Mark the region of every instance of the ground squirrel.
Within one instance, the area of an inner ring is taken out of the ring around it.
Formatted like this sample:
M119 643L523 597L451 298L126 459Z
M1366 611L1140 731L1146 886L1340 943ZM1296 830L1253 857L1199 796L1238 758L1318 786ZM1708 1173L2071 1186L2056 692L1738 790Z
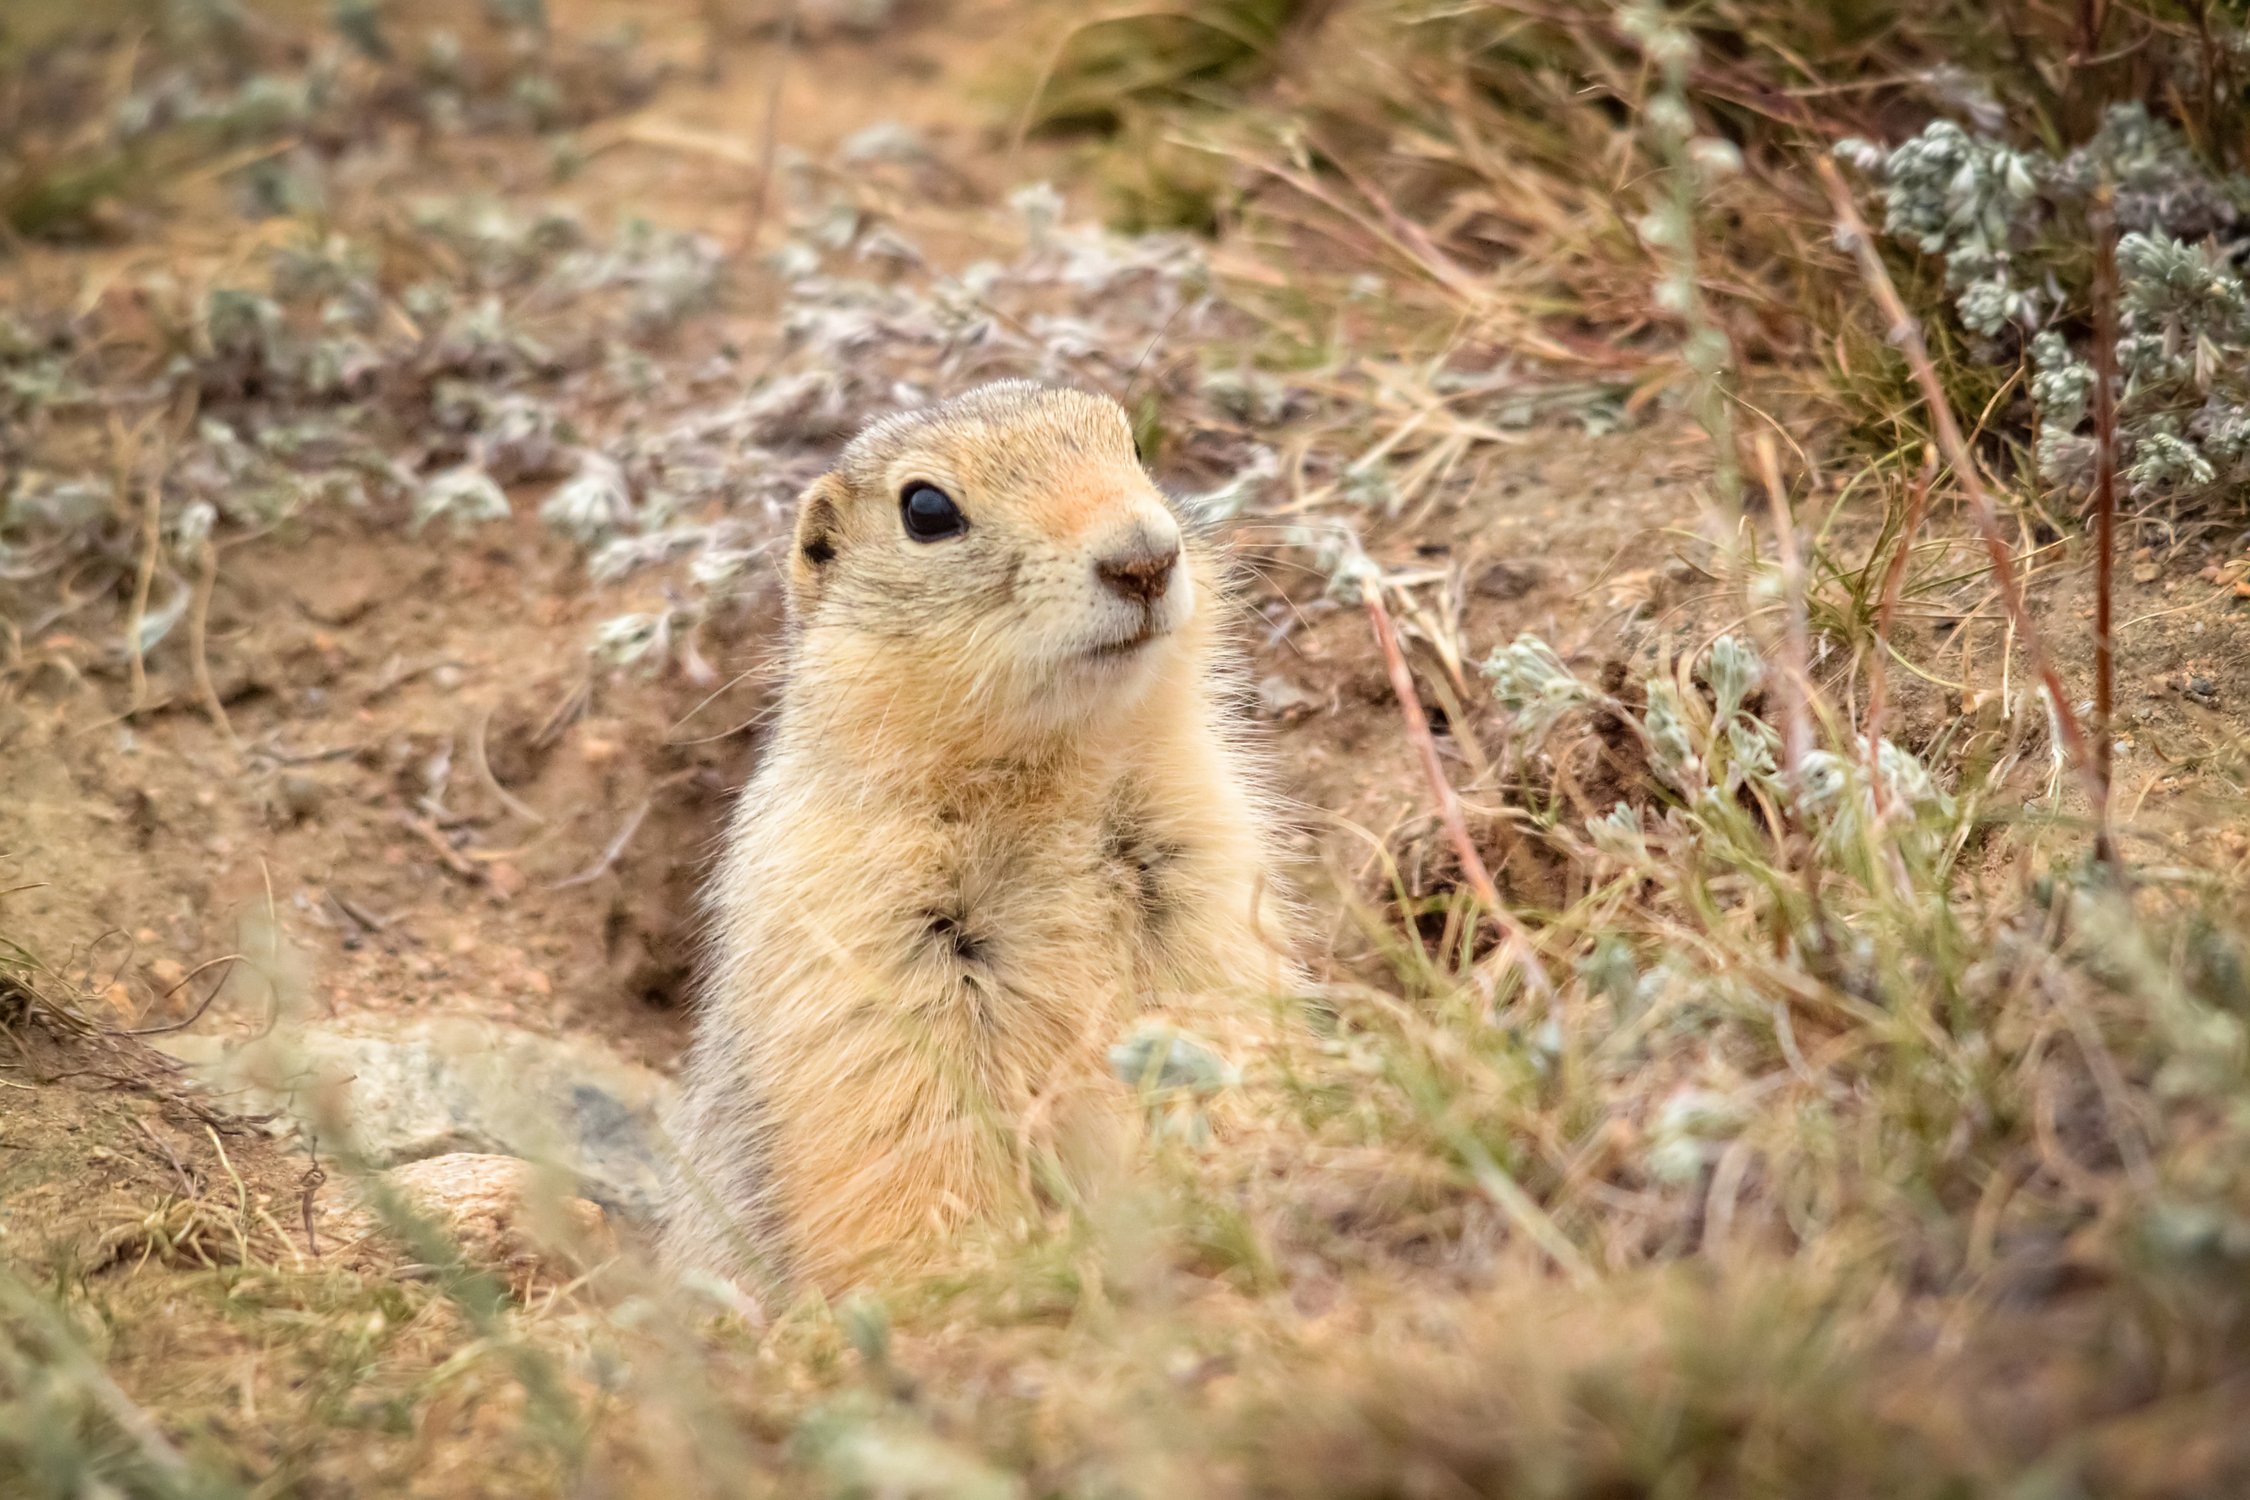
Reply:
M1226 706L1235 673L1220 614L1221 567L1147 478L1128 417L1114 401L1075 391L1008 381L869 426L802 498L789 562L787 674L770 743L736 810L712 890L713 954L676 1125L684 1165L665 1229L676 1262L732 1273L753 1267L826 1291L917 1263L955 1227L1025 1203L1043 1168L1080 1183L1117 1159L1130 1111L1104 1055L1138 1010L1169 995L1274 994L1290 977L1263 800Z

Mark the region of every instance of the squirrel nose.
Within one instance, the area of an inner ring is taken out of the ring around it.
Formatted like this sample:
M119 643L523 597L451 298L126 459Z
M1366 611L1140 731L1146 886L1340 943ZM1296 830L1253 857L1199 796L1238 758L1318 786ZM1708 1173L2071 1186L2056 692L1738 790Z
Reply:
M1131 549L1099 560L1095 565L1097 574L1110 589L1125 600L1147 606L1164 594L1179 557L1177 542L1155 543L1143 538Z

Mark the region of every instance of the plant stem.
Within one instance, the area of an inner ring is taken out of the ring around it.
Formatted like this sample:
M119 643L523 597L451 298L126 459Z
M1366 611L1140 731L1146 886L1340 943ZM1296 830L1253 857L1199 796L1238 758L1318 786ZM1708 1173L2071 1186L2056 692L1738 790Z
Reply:
M1794 515L1780 471L1777 449L1770 432L1760 432L1753 448L1771 508L1785 605L1782 670L1779 675L1783 708L1784 793L1790 818L1780 840L1786 862L1803 874L1811 945L1807 953L1816 973L1831 978L1833 946L1824 913L1821 868L1812 848L1813 830L1805 795L1804 762L1812 747L1810 641L1803 560L1794 527Z
M161 478L151 478L144 488L140 545L136 566L133 592L126 625L130 700L128 712L137 712L148 703L148 684L143 641L144 625L160 546Z
M1446 776L1408 666L1398 643L1395 627L1381 593L1381 581L1371 577L1362 581L1362 595L1409 737L1416 748L1442 824L1472 892L1501 932L1503 958L1521 973L1527 991L1546 1001L1553 997L1552 985L1535 955L1528 932L1506 907L1467 829L1457 797Z
M776 53L766 99L750 221L743 241L747 252L755 253L768 217L771 189L779 145L778 125L783 92L796 44L799 24L799 0L787 0L775 45Z
M1935 448L1925 443L1920 471L1912 484L1899 538L1886 568L1876 616L1876 648L1870 668L1870 690L1862 735L1867 745L1871 777L1876 769L1876 748L1880 742L1887 704L1889 638L1913 541L1922 526L1938 463ZM1873 781L1880 810L1880 780Z
M1786 780L1792 801L1802 804L1802 765L1813 741L1808 701L1811 693L1809 629L1806 616L1804 567L1794 528L1794 516L1780 472L1776 446L1770 433L1760 432L1753 446L1772 513L1785 607L1783 690L1783 728Z
M2094 296L2095 324L2093 355L2094 370L2096 571L2094 765L2102 791L2097 806L2097 838L2106 863L2116 864L2109 824L2114 698L2113 617L2116 493L2116 347L2118 338L2116 236L2113 186L2104 182L2094 194L2090 222L2095 241Z
M1834 163L1824 157L1815 164L1837 215L1839 244L1857 255L1863 278L1887 322L1887 337L1903 354L1928 407L1939 451L1956 474L1990 559L1996 589L2035 672L2047 691L2063 750L2097 810L2103 802L2103 789L2085 734L2026 602L1996 511L1939 380L1917 320L1908 312L1884 266L1870 233Z

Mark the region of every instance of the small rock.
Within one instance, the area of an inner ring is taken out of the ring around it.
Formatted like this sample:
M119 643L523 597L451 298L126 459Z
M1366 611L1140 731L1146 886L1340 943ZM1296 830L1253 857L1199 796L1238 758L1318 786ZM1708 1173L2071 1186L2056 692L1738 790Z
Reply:
M282 775L277 785L277 805L291 822L302 822L314 816L326 801L327 789L316 780L300 773L290 772Z
M1471 585L1471 590L1480 597L1502 601L1514 600L1525 596L1537 586L1543 575L1543 570L1537 563L1521 562L1496 562L1484 570Z
M297 581L293 589L298 603L308 617L321 624L331 626L349 625L369 612L379 600L382 586L381 576L373 570L326 573Z
M342 1115L367 1163L379 1169L452 1153L490 1153L554 1163L576 1179L580 1192L606 1208L636 1218L652 1214L660 1200L666 1169L659 1121L673 1088L662 1076L590 1041L552 1038L499 1023L463 1018L401 1021L350 1033L319 1027L280 1032L231 1050L221 1038L180 1034L153 1039L232 1111L288 1114L315 1124Z
M2159 564L2145 563L2134 568L2132 575L2133 581L2140 584L2153 583L2161 577L2162 570Z
M565 1184L544 1177L533 1163L510 1156L482 1153L450 1153L390 1169L379 1178L415 1211L440 1224L455 1238L464 1257L473 1262L512 1270L581 1268L616 1253L615 1233L601 1207L569 1193Z
M1239 1072L1204 1041L1190 1033L1152 1022L1140 1027L1108 1050L1112 1071L1121 1081L1143 1091L1212 1094L1239 1082Z
M527 888L528 880L520 868L507 861L496 861L487 867L485 873L488 886L501 901L511 901Z
M1280 674L1272 674L1260 679L1256 689L1261 710L1270 718L1281 720L1296 718L1325 706L1325 699Z
M882 162L909 164L926 160L930 152L919 133L912 128L894 120L883 120L865 127L846 138L840 150L840 158L846 165L861 166Z

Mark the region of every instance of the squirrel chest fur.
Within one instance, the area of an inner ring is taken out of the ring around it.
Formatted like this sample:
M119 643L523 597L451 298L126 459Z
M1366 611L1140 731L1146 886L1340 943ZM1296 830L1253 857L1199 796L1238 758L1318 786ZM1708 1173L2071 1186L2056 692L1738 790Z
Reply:
M1128 1139L1129 1098L1106 1067L1106 1051L1137 1012L1174 994L1271 994L1289 981L1262 802L1224 706L1234 680L1216 628L1218 569L1145 478L1122 410L1089 395L1008 382L869 429L803 498L791 554L789 672L767 754L740 801L713 886L711 964L674 1134L683 1161L665 1232L674 1260L730 1273L754 1269L827 1289L924 1260L955 1228L1029 1202L1044 1182L1089 1182L1114 1166Z

